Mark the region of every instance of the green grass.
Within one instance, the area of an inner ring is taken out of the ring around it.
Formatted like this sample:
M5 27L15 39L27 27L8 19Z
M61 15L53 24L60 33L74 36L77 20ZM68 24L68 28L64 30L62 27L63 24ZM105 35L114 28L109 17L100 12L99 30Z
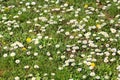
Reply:
M1 0L0 3L0 35L4 36L0 38L0 80L20 80L18 79L14 79L18 76L21 80L33 80L34 76L38 80L75 80L96 80L96 76L98 76L101 78L98 80L115 80L120 79L118 75L120 72L116 69L120 64L119 59L120 53L117 52L120 50L119 42L120 44L120 38L115 36L116 34L120 36L119 26L119 19L120 17L116 18L117 15L119 15L120 11L117 7L119 6L117 2L113 2L113 0L109 0L111 5L104 10L99 6L107 6L106 0L101 0L101 2L97 5L95 0L67 0L61 1L56 5L56 0L50 0L47 2L43 0ZM27 8L26 3L36 2L36 5L30 5L30 8ZM107 24L100 29L96 27L97 24L101 25L105 22ZM68 62L68 65L65 66L65 62L71 59L75 60L72 62ZM104 32L108 33L109 37L105 37L105 34L99 34L100 32ZM89 45L89 41L93 41L92 45L97 45L97 47L93 47ZM114 28L116 30L115 34L110 31L110 28ZM87 64L94 63L95 65L93 69L89 69L92 66ZM48 21L43 21L38 18L45 17ZM92 34L87 38L84 36L89 32ZM73 10L67 12L67 10L73 5ZM98 16L101 12L106 16L102 17ZM16 55L12 57L10 56L13 51ZM78 9L81 9L78 12L77 17L75 17L75 12L76 14ZM94 11L90 10L91 7L99 11ZM61 9L58 11L51 11L57 8ZM30 42L26 41L28 37L32 40ZM115 23L110 23L110 20L115 20ZM20 63L16 64L16 60L20 60ZM23 68L27 65L30 67L27 69ZM34 68L35 64L39 66L39 68ZM16 41L20 42L15 44L17 45L12 46ZM37 56L33 56L36 51L38 54ZM107 52L111 55L106 56L105 52ZM82 69L81 71L77 71L78 67ZM60 7L66 4L69 5L65 7ZM34 40L39 40L37 45ZM92 12L92 14L85 13L87 12L85 11ZM89 28L95 26L95 28L90 30ZM105 62L105 58L108 58L108 62ZM67 35L64 33L68 32L71 34ZM79 49L72 49L75 47L79 47ZM59 66L63 68L62 70L59 70ZM24 47L19 47L21 43ZM117 51L112 51L113 47ZM91 76L91 72L96 73ZM109 79L106 79L105 75L109 77ZM85 5L88 5L88 7L84 8ZM19 27L15 28L16 25L19 25ZM26 8L26 12L22 10ZM88 41L85 45L84 41ZM60 45L57 49L56 45ZM26 54L30 52L30 56ZM46 55L49 51L50 55ZM4 57L6 53L8 57ZM110 61L111 59L115 59L114 61ZM22 15L17 13L22 12ZM39 24L39 27L34 25ZM77 35L82 34L82 37ZM60 57L65 56L65 59ZM55 73L55 76L50 74ZM12 18L16 16L19 18ZM21 1L24 4L20 4ZM13 8L10 6L16 6ZM3 19L5 16L7 19ZM94 33L97 36L93 36ZM38 38L42 36L42 39ZM113 41L109 40L113 38ZM101 51L97 51L98 48ZM95 54L91 54L92 51ZM47 10L49 12L44 12ZM29 21L32 23L27 23ZM98 37L101 39L96 39ZM87 19L88 21L83 20ZM105 41L100 40L104 39ZM73 37L72 39L69 37ZM109 46L107 47L107 43ZM42 48L38 47L42 46ZM32 76L28 75L32 74ZM86 78L82 77L86 76ZM95 21L100 20L97 22ZM27 50L22 49L24 48ZM115 25L118 24L118 26ZM83 26L83 28L80 27ZM8 29L11 28L11 30ZM86 46L86 48L83 47ZM99 55L102 54L104 55Z

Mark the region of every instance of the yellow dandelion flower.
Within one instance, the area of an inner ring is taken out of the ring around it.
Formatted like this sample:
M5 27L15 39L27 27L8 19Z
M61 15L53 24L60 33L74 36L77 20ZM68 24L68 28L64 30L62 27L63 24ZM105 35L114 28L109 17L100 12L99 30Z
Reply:
M101 27L101 25L100 24L96 24L96 26L99 30Z
M24 47L21 49L24 51L28 50Z
M3 9L6 11L9 11L9 8L7 7Z
M88 4L86 4L85 3L84 8L88 8Z
M28 43L29 43L33 40L31 38L27 38L26 41Z
M91 63L90 66L95 67L95 63Z
M3 44L6 44L6 42L3 42Z

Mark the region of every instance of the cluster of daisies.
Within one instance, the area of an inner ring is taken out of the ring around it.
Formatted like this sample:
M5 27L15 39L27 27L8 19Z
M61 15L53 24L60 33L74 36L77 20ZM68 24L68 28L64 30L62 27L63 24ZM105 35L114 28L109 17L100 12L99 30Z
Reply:
M65 1L59 0L19 0L7 0L9 1L0 0L0 14L1 12L0 19L0 55L1 59L0 65L3 65L3 67L0 67L0 79L17 80L29 79L32 80L41 80L39 79L46 80L120 80L120 40L120 0L93 0L93 2L88 0L78 0L74 1L70 0Z

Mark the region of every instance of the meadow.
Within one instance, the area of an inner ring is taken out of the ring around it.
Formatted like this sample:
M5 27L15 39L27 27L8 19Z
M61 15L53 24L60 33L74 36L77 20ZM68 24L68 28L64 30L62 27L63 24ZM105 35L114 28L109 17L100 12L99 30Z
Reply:
M120 0L0 0L0 80L120 80Z

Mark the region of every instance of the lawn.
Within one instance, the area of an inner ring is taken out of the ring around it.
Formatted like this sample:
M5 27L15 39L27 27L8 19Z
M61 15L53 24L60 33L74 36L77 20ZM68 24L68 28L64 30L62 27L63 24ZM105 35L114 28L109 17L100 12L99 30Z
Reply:
M0 80L120 80L120 0L0 0Z

